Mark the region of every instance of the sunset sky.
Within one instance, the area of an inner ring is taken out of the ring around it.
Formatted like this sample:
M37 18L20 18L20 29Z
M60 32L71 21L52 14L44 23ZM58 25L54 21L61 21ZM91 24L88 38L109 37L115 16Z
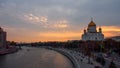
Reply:
M117 36L119 35L120 37L120 0L0 0L0 25L7 33L7 40L12 41L12 40L18 42L35 42L42 41L60 41L73 40L77 40L81 39L81 34L83 33L83 29L87 28L88 25L91 20L91 16L98 27L102 27L103 32L105 36L106 37Z

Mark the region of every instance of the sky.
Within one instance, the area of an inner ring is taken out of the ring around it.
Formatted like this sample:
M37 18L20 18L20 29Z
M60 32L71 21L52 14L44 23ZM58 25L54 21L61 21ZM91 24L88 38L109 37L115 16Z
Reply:
M97 27L97 28L101 27L106 38L107 37L116 36L120 35L120 0L0 0L0 25L7 33L7 40L11 41L22 42L29 42L48 41L60 41L73 40L77 40L81 39L81 34L82 34L84 29L86 29L88 25L91 20L91 17L93 17L93 21L96 23Z

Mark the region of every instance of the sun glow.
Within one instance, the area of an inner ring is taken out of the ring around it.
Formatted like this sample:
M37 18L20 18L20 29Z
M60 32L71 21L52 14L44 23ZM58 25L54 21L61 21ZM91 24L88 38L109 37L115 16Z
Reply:
M106 37L119 36L120 34L120 27L118 26L102 26L103 33L105 36Z
M67 31L61 30L64 28L62 27L61 27L62 29L59 31L42 31L38 32L40 31L35 31L33 30L29 31L29 29L21 28L8 27L4 27L4 28L8 35L8 40L11 40L19 42L30 42L45 41L60 41L75 40L80 40L81 38L82 32L83 34L83 29L82 29L78 31L72 31L74 30L69 31L65 30ZM106 37L116 36L120 35L120 27L116 26L103 26L101 27L103 32L103 33L106 39ZM48 27L51 28L58 28L58 26L56 27ZM99 28L98 26L97 30ZM68 23L63 23L66 24ZM66 28L68 28L67 26Z

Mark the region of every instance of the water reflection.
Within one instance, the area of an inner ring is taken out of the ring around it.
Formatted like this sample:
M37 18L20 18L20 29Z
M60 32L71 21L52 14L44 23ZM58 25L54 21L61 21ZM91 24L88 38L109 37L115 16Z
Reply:
M45 49L43 48L37 48L23 47L23 49L16 53L3 56L0 56L0 68L73 68L72 63L64 56L54 51Z

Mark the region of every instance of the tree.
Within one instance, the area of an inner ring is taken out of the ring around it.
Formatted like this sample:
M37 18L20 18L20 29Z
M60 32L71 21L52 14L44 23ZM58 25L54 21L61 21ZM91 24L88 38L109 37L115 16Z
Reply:
M110 64L109 68L117 68L114 63L113 60Z
M12 41L11 43L10 41L10 45L16 45L16 42Z
M104 58L102 57L97 57L96 60L97 62L104 66L105 64L106 63Z

